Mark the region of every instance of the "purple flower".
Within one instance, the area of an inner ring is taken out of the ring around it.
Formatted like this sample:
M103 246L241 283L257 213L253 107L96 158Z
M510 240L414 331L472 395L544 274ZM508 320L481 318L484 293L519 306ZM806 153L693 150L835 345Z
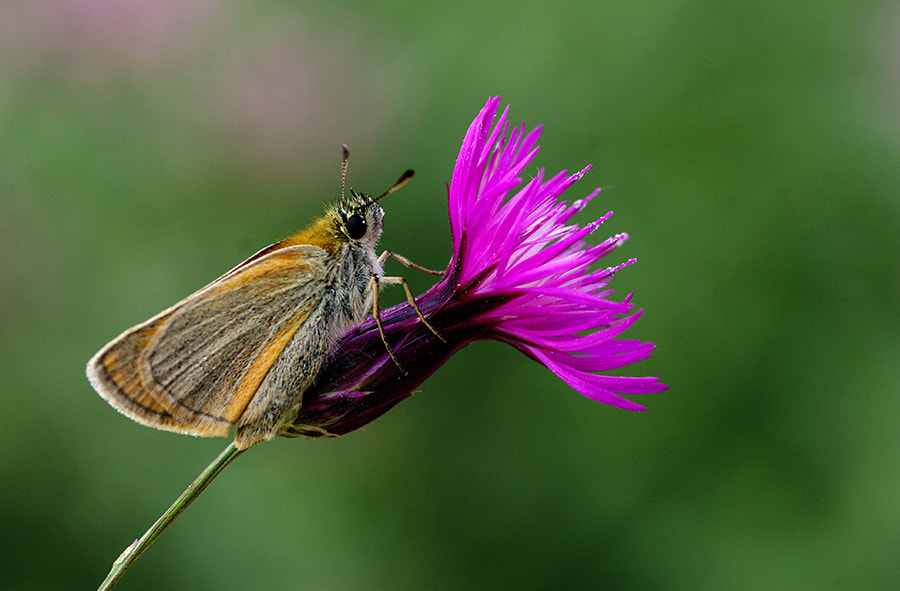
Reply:
M417 387L459 349L477 340L495 339L509 343L555 372L562 380L587 397L631 411L645 408L618 395L656 393L668 388L654 377L618 377L599 374L649 357L654 344L618 338L642 313L634 310L630 295L620 302L607 299L613 292L606 286L614 273L635 259L613 267L594 269L600 260L628 238L622 233L592 247L582 240L610 216L611 212L583 227L566 223L599 192L599 188L571 205L559 199L563 192L583 176L589 167L573 175L562 172L546 180L543 170L523 185L521 175L536 153L540 127L526 133L524 125L509 127L506 108L495 123L499 97L493 97L487 103L467 130L447 192L454 254L441 280L417 300L418 307L443 340L421 323L408 302L381 312L385 335L404 372L391 360L372 317L340 338L313 387L305 393L300 413L285 425L284 435L341 435L365 425L411 395Z

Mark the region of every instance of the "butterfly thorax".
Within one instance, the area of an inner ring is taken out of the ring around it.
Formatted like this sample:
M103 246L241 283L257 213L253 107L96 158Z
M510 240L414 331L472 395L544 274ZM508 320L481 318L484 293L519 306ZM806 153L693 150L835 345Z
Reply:
M328 255L319 260L324 267L323 279L333 291L340 324L351 324L360 322L372 307L372 296L368 288L373 275L380 277L384 274L375 251L382 227L383 210L375 203L367 202L368 196L352 193L348 199L328 209L325 215L297 234L281 242L278 246L310 245L320 248ZM354 230L359 232L359 228L351 225L362 220L364 231L361 237L354 235ZM350 220L356 214L357 220Z

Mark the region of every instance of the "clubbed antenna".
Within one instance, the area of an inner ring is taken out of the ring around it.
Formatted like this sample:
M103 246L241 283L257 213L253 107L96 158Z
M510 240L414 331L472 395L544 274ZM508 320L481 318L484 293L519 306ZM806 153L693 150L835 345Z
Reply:
M371 203L377 202L384 197L396 191L402 187L413 177L414 173L415 172L411 169L406 170L394 184L378 197L371 200Z
M347 171L349 156L349 149L346 144L342 144L342 154L341 177L341 200L344 201L346 171Z

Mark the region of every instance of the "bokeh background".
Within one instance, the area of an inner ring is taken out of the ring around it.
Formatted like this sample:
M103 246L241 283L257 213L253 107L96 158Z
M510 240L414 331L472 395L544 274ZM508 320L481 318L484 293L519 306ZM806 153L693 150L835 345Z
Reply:
M632 238L609 263L637 256L639 262L616 276L613 286L647 310L629 336L658 343L655 355L625 373L660 376L671 389L642 399L649 412L629 413L584 399L542 367L500 343L478 343L457 355L413 397L367 428L336 440L278 440L255 448L231 465L123 578L126 589L900 589L900 193L900 6L890 2L626 1L395 3L204 0L15 0L0 2L0 379L0 589L94 589L120 551L149 525L226 443L159 432L132 423L103 403L83 377L84 362L107 340L193 291L259 248L300 228L338 194L340 143L351 145L350 185L366 192L381 192L408 166L417 170L415 181L388 200L384 246L437 268L450 256L444 189L465 129L490 94L512 104L512 120L545 127L536 164L552 172L595 165L569 198L603 187L584 220L616 211L595 239L627 230ZM406 272L419 292L431 279Z

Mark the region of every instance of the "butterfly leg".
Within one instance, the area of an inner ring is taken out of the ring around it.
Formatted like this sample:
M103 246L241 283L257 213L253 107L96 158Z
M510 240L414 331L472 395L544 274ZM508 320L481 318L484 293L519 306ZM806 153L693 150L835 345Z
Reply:
M408 302L413 308L421 322L437 337L443 342L447 342L427 321L416 303L414 296L405 278L401 277L383 277L376 279L376 284L395 285L399 284L404 288Z
M435 275L444 275L443 271L432 270L414 263L409 259L403 256L388 250L385 250L379 257L379 262L382 266L388 258L393 258L408 268L412 268L425 273Z
M390 285L401 284L406 292L407 299L424 325L437 337L443 342L447 342L427 321L417 305L415 299L407 282L404 277L381 277L380 281ZM379 263L383 265L388 258L393 258L405 266L428 274L437 275L444 275L443 271L432 270L414 263L410 259L386 249L379 257Z
M401 277L381 277L374 275L371 278L369 287L373 294L373 313L382 340L386 349L394 363L401 372L405 371L394 354L386 338L380 314L380 305L379 298L381 285L394 285L399 284L403 286L408 301L413 308L421 322L438 338L442 341L447 342L426 319L417 304L414 296L405 278ZM388 258L393 258L405 266L426 273L436 275L443 275L443 271L437 271L426 268L415 263L403 256L387 250L378 257L379 266L382 266Z
M376 275L372 275L370 281L369 287L372 291L373 295L373 316L376 322L383 343L388 353L398 370L405 374L406 372L395 356L386 338L380 313L380 281L385 278L380 278Z

